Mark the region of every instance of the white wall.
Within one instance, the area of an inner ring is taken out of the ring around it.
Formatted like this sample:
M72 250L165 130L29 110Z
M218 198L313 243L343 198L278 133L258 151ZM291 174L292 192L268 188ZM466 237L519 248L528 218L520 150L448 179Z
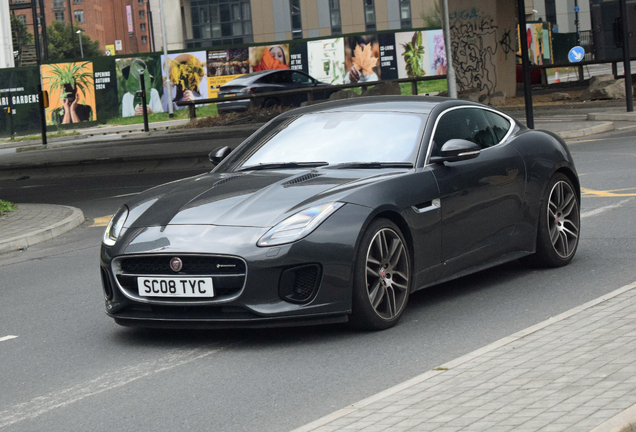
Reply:
M181 8L179 0L163 0L163 5L165 16L167 47L168 50L180 50L185 48L184 32L182 22ZM161 20L160 0L149 0L151 9L154 31L155 51L163 51L163 46ZM187 10L184 4L184 11L190 14L190 5L188 0L187 5Z
M0 1L0 68L10 68L15 66L14 61L10 18L9 1Z

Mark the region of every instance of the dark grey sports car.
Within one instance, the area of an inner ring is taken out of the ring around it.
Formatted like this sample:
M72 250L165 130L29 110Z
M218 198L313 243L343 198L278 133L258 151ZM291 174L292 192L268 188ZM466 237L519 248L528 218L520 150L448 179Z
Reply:
M209 155L216 167L212 172L159 186L136 197L118 210L105 231L101 253L101 270L107 314L119 324L153 327L227 327L296 325L350 321L365 329L385 329L397 323L413 291L519 258L536 265L561 266L571 261L578 245L580 188L574 164L564 141L551 133L529 130L505 114L490 107L465 101L427 97L371 97L319 104L287 112L268 123L234 150L224 146Z

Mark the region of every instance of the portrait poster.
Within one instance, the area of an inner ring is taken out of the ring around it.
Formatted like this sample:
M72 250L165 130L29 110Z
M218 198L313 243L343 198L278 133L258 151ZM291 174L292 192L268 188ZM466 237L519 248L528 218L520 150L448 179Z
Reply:
M240 76L249 72L249 53L248 48L234 48L223 50L207 51L207 66L208 98L217 98L219 87Z
M47 125L64 125L97 120L95 97L93 66L92 62L75 62L71 63L60 63L40 66L44 91L49 91L49 106L46 110L46 119Z
M380 47L377 35L364 35L362 36L352 36L344 38L345 60L345 67L344 84L362 83L378 81L381 79Z
M283 69L290 69L290 61L289 44L279 44L277 45L271 45L255 47L249 47L249 53L250 71L255 72L264 70Z
M147 111L149 114L165 112L162 104L163 84L161 72L161 61L159 56L149 57L150 56L140 57L120 58L116 60L117 89L119 105L119 112L122 117L130 117L143 115L142 97L137 96L137 91L141 90L141 78L143 77L145 83Z
M309 75L320 81L327 83L336 85L344 83L345 68L344 59L344 38L335 38L316 41L307 41L308 71Z
M164 112L169 112L170 103L173 103L173 110L185 109L188 106L177 106L175 102L182 101L188 101L208 98L207 64L206 51L197 51L188 53L170 54L161 56L163 87L162 103ZM169 80L171 87L171 94L167 91Z
M395 36L397 51L398 78L420 77L435 75L446 75L447 65L444 40L442 30L430 30L428 31L415 31L396 33Z

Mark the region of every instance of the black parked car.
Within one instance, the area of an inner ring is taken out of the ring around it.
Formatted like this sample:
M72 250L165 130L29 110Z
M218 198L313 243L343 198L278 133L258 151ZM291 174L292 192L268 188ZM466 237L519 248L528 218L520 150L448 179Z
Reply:
M361 328L384 329L397 323L413 291L520 258L543 266L563 266L573 258L579 241L580 185L572 158L564 142L553 134L531 130L491 107L459 100L411 96L385 96L327 102L289 111L273 119L234 150L224 146L210 153L216 167L212 172L159 186L134 197L117 211L105 231L101 253L101 270L107 314L123 325L181 327L273 326L352 321Z
M220 87L218 93L219 97L248 95L260 93L302 89L314 87L324 87L325 91L314 91L314 100L327 99L334 90L330 89L331 85L318 81L302 71L277 69L255 72L238 77ZM303 102L308 100L307 93L289 95L271 96L258 98L254 101L257 107L269 108L277 105L298 106ZM217 103L218 112L244 111L250 108L250 99Z

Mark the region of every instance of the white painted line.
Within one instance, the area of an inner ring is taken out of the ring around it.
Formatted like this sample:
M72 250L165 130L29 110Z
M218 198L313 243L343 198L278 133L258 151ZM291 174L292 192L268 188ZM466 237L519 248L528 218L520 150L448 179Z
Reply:
M597 215L606 211L609 210L620 207L626 203L632 200L631 198L629 199L623 200L615 204L610 205L602 207L601 207L597 209L582 213L580 216L581 219L586 217L593 216Z
M587 309L636 288L636 282L634 282L577 307L504 338L490 344L442 365L438 368L427 371L422 374L388 389L346 407L298 428L291 432L311 432L334 421L369 405L429 379L449 369L455 368L482 355L536 332L555 323L559 322ZM0 427L2 427L1 418L0 419Z
M180 350L176 348L168 355L135 365L117 368L94 379L82 382L72 387L54 391L41 396L36 396L32 400L7 407L0 412L0 429L23 421L32 419L54 410L65 407L89 397L122 387L137 380L155 375L198 360L219 352L231 345L235 345L241 341L222 347L211 347Z
M2 337L0 337L0 342L1 342L17 338L19 336L9 335L8 336Z

